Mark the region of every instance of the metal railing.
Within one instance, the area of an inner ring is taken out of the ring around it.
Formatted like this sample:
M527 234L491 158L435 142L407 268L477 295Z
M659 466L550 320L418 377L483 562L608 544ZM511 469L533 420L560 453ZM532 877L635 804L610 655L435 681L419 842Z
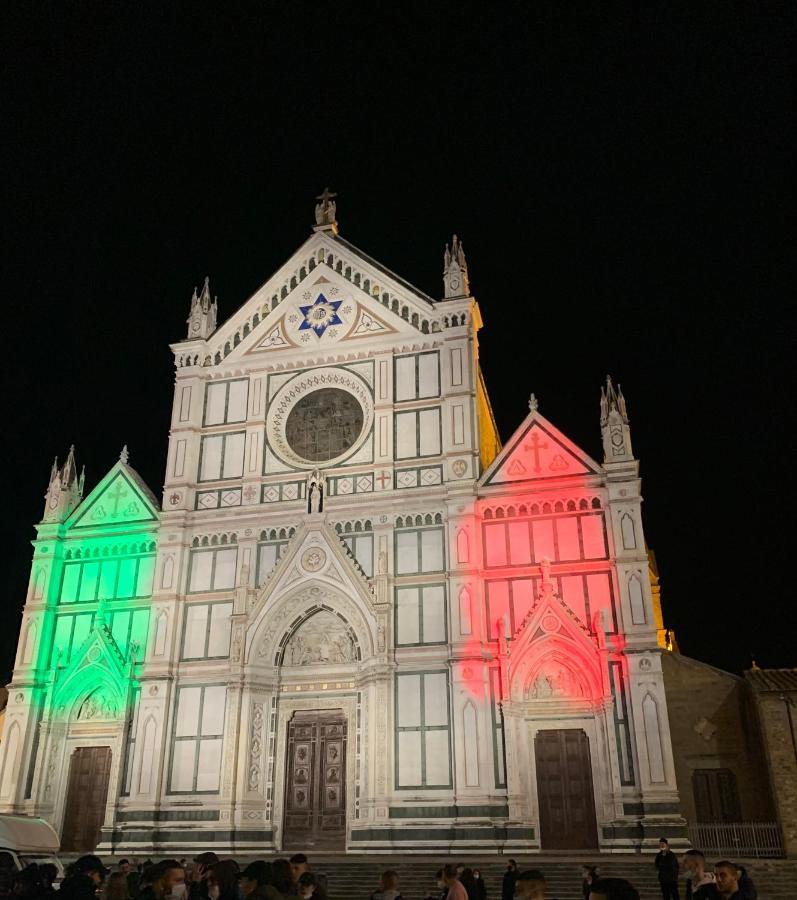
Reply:
M775 858L784 856L782 837L779 825L773 822L714 823L692 823L688 827L688 837L694 847L713 855L727 856L732 859L744 857L765 858Z

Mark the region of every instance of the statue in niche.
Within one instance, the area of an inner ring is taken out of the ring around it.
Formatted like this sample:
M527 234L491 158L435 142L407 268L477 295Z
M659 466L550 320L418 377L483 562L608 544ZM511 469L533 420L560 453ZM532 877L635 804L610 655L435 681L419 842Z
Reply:
M356 657L355 645L347 628L337 616L325 611L316 614L306 621L293 636L287 645L284 658L287 665L297 666L314 665L346 664L354 661Z
M325 479L320 470L316 468L309 474L307 482L307 513L318 513L323 512L324 497Z

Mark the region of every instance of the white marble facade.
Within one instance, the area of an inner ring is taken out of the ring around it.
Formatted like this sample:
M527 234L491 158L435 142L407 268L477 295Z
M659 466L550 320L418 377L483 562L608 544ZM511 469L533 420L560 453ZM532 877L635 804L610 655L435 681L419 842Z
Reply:
M460 243L446 250L443 300L429 298L340 238L328 196L320 201L313 234L279 271L220 327L208 285L192 299L189 338L172 345L176 365L173 409L162 501L158 503L131 466L126 453L86 497L71 454L64 467L54 466L37 538L0 756L0 809L45 816L59 829L67 827L70 764L78 748L109 747L111 759L99 850L187 853L206 846L234 852L285 847L289 727L299 713L321 711L341 717L348 731L341 797L346 851L547 848L557 841L541 809L538 739L569 732L587 770L589 844L611 851L655 844L660 834L682 835L640 507L640 484L623 397L609 384L600 405L605 461L595 462L542 416L535 401L510 441L499 451L478 361L479 308L470 291Z

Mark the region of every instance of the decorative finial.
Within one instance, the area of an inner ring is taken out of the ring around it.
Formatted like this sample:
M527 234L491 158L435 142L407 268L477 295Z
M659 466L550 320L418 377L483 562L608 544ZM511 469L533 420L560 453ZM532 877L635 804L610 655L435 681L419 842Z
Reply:
M532 413L535 413L538 409L539 405L535 394L532 392L529 399L529 408Z
M129 460L129 453L127 445L124 445L120 453L119 460L124 464L128 464Z
M316 230L331 230L337 233L336 209L336 204L333 199L337 197L337 194L329 191L329 187L325 187L324 191L315 198L319 201L315 207Z

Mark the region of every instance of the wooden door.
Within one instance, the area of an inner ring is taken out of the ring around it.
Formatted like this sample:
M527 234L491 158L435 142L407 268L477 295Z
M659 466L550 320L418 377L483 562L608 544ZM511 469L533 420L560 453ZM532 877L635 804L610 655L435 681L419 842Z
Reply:
M543 850L597 849L597 833L589 745L587 735L581 729L564 729L538 732L535 742L541 845Z
M730 769L696 769L692 776L697 821L706 823L715 822L742 822L736 777Z
M338 710L296 712L288 727L284 832L283 849L319 848L328 849L345 849L346 825L346 755L347 723L342 711Z
M93 852L99 842L100 832L104 821L111 765L111 748L106 746L78 748L71 757L66 803L61 842L61 851L83 854Z

